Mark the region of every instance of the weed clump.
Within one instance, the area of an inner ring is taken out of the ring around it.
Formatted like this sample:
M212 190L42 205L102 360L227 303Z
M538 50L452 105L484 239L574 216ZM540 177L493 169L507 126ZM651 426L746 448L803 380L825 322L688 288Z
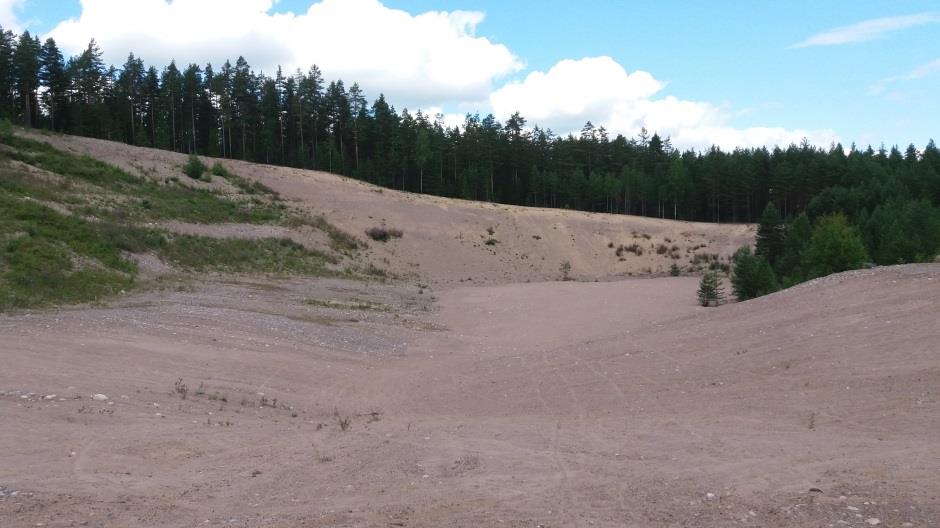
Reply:
M189 156L186 164L182 168L183 172L189 177L195 180L201 179L203 175L207 170L206 165L202 162L198 156L193 154Z
M402 230L391 228L387 228L383 226L376 226L366 230L366 235L373 240L380 242L386 242L393 238L401 238L403 234Z

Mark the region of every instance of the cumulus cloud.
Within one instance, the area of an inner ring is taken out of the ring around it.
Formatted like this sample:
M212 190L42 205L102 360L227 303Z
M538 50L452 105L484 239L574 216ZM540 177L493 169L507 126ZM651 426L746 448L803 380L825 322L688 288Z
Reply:
M828 30L810 37L791 46L797 48L816 46L826 46L865 42L881 38L890 33L922 25L940 22L940 15L933 13L922 13L912 15L885 17L867 20L854 24Z
M15 32L19 32L21 28L15 10L21 8L24 0L0 0L0 27L2 27L4 31L11 30Z
M149 63L163 65L174 59L181 64L211 62L216 66L243 53L253 68L272 74L279 63L287 72L317 64L328 78L359 82L366 90L382 90L390 100L401 106L434 105L451 101L485 99L492 89L494 81L523 67L521 61L504 46L475 35L476 28L484 19L483 13L470 11L430 12L414 15L384 6L379 0L325 0L312 4L305 13L271 13L274 0L83 0L81 17L61 22L51 33L63 49L76 54L94 37L101 46L107 61L120 65L131 51Z
M502 121L518 110L529 122L561 133L576 132L589 120L614 134L635 135L642 127L672 137L675 146L703 148L716 144L724 148L795 143L806 137L823 145L836 138L830 131L789 130L780 128L734 128L728 110L714 104L659 95L667 84L645 71L630 72L607 56L560 61L547 71L536 71L496 88L497 83L523 68L523 62L505 46L475 34L485 15L475 11L431 11L415 15L383 5L380 0L320 0L301 13L272 13L275 0L81 0L81 16L61 22L50 34L68 54L78 53L95 37L105 54L105 61L120 66L131 51L150 64L163 65L174 59L182 66L190 63L219 65L243 53L253 68L272 75L279 63L287 72L317 64L327 78L358 82L372 99L381 91L396 108L423 109L431 118L440 112L447 126L462 125L465 112L492 112ZM14 4L20 0L0 0L0 11Z
M804 137L816 143L826 144L839 140L832 130L792 130L776 127L735 128L730 123L731 117L728 111L711 103L678 99L673 96L654 98L666 85L645 71L628 72L610 57L594 57L577 60L562 60L546 72L532 72L522 81L509 83L492 94L489 101L496 116L503 120L517 110L532 123L562 134L575 133L589 120L596 126L603 126L611 133L634 137L643 128L672 138L673 145L682 148L705 148L715 145L725 148L783 145L800 142Z

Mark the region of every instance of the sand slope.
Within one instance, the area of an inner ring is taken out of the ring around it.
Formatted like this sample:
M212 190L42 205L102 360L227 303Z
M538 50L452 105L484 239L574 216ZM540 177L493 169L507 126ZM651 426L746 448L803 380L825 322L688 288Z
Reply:
M539 283L456 288L430 293L411 286L298 280L251 284L208 282L193 291L138 294L112 306L0 318L3 366L0 372L0 526L499 526L869 526L940 525L940 318L940 265L917 265L844 273L749 302L705 310L694 305L695 278L632 279L609 283ZM302 301L313 298L347 303L369 300L377 309L326 308ZM185 400L175 385L180 377L188 388Z
M322 214L337 226L362 238L366 229L381 225L402 230L405 236L388 243L375 243L359 257L359 263L373 265L407 278L442 285L466 283L481 284L512 283L561 279L561 263L570 263L572 277L581 280L608 279L635 275L666 274L673 262L687 271L695 254L716 254L726 259L739 247L753 242L754 226L681 222L630 216L511 206L442 198L395 191L322 172L267 166L227 160L221 163L240 176L261 181L297 206L315 214ZM74 136L38 135L34 137L59 148L117 165L134 174L161 179L173 176L188 180L180 170L187 157L181 154ZM640 245L643 255L616 251L618 246ZM657 253L660 244L669 248L669 253ZM218 178L210 187L225 188ZM309 239L301 234L297 240L305 244ZM212 234L212 229L201 229L200 234ZM230 234L231 227L219 233Z

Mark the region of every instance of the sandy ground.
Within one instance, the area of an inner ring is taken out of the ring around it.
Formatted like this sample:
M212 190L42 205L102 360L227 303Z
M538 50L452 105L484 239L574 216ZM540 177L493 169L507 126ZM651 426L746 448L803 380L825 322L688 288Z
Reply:
M331 223L365 240L364 231L378 225L402 230L405 236L384 244L374 242L359 257L364 265L368 263L407 279L441 285L523 283L562 279L561 266L566 262L571 265L570 277L580 280L607 280L639 275L666 275L673 263L688 271L695 254L716 254L726 260L739 246L753 242L754 225L699 223L553 209L529 208L425 196L386 189L327 173L223 160L223 165L235 174L265 183L296 207L325 216ZM88 155L148 178L164 179L175 176L188 185L226 190L224 180L216 177L212 183L194 182L183 176L180 168L186 161L186 155L73 136L37 135L36 138L73 153ZM260 232L256 226L230 226L220 229L205 227L180 229L206 235L230 235L233 231ZM640 245L643 255L623 251L617 256L618 247ZM303 244L311 241L306 235L291 236ZM665 245L670 251L658 254L659 245ZM218 160L205 159L208 166Z
M352 260L390 270L402 279L387 283L257 277L185 276L152 256L138 255L148 292L130 294L107 304L0 317L0 526L182 527L477 526L551 527L587 526L790 527L940 526L940 264L881 268L828 277L753 301L707 309L694 305L697 276L662 277L674 262L686 269L695 254L727 255L753 238L753 226L700 224L621 216L494 205L401 193L322 173L226 161L228 169L271 186L293 205L357 235L378 224L403 230L404 237L363 250ZM148 178L178 177L183 155L80 138L43 136L58 147L104 159ZM214 236L287 236L314 248L328 244L321 231L273 226L166 224L171 231ZM577 282L555 282L565 261ZM227 190L218 177L211 183L183 182ZM643 255L615 250L634 243Z
M426 290L415 287L326 280L199 281L192 290L139 293L107 306L0 317L0 454L0 526L267 526L554 526L940 526L940 264L846 272L753 301L707 309L694 306L695 278L630 279L606 283L533 283Z

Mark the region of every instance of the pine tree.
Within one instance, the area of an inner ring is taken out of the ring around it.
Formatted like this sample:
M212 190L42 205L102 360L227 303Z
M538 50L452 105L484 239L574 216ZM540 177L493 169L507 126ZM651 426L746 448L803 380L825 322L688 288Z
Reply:
M731 281L734 293L739 302L771 293L778 289L777 279L769 263L762 257L754 255L749 246L743 246L736 251L733 257L733 267L731 275Z
M38 97L41 46L38 40L32 37L27 30L20 37L12 57L13 69L16 81L16 105L23 124L31 128L36 121L39 114Z
M760 218L756 238L756 254L764 258L772 266L776 265L777 261L783 253L784 247L784 223L779 212L773 202L769 202L765 208Z
M69 79L65 67L62 54L53 39L49 37L42 46L40 57L40 71L39 75L41 84L45 89L42 95L42 100L49 114L49 125L52 130L61 130L64 121L62 117L65 113L68 100Z
M698 294L698 300L700 305L706 307L720 305L724 298L723 287L721 283L721 279L717 271L709 271L702 276L697 294Z

